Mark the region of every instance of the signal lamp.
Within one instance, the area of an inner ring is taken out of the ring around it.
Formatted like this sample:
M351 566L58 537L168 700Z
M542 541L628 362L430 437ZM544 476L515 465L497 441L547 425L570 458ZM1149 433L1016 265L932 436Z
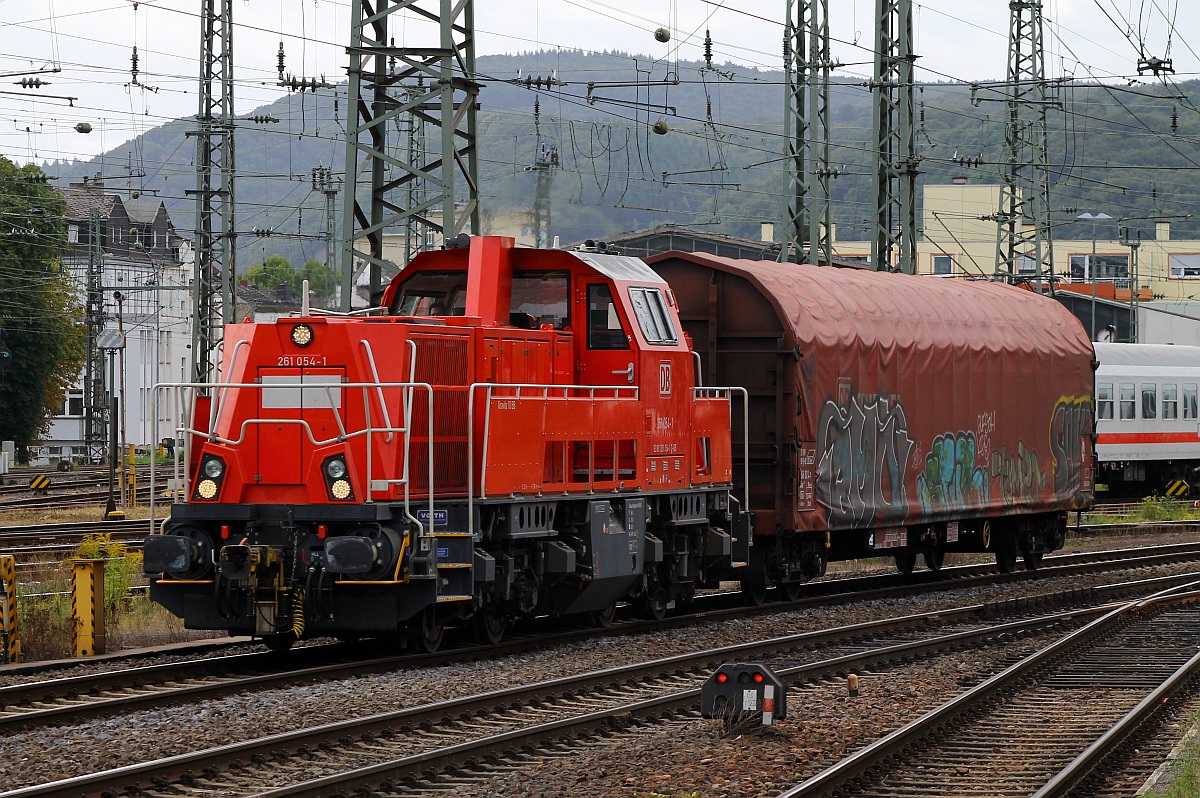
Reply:
M204 499L211 499L215 497L218 491L216 482L211 479L204 479L197 485L197 494Z
M216 458L210 458L205 461L203 468L205 475L215 480L220 478L224 471L224 463L220 460Z
M716 677L717 682L724 683L728 681L728 675L723 672L719 672Z
M292 328L291 335L291 340L295 345L303 347L309 345L312 341L314 337L313 329L307 324L299 324Z
M326 464L326 471L329 477L335 480L339 480L345 476L347 472L347 468L343 459L331 459Z
M761 683L764 681L764 677L762 673L757 672L753 674L753 679L755 683Z
M330 489L332 494L335 499L342 500L348 499L351 495L351 488L349 482L343 479L339 479L334 481Z

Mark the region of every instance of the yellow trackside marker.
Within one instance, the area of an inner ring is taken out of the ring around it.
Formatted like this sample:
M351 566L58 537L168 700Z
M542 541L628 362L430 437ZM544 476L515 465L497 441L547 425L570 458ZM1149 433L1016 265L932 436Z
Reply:
M105 573L105 561L94 559L72 559L72 594L71 598L73 626L73 656L80 657L105 653L106 638L105 633L104 583Z
M0 555L0 664L21 662L21 650L18 625L17 606L17 583L15 573L15 558L11 555Z
M1189 492L1189 487L1188 483L1182 480L1176 480L1169 483L1166 490L1166 495L1171 496L1186 496Z
M44 475L37 475L30 480L29 487L35 493L45 493L52 483L49 477L43 474Z

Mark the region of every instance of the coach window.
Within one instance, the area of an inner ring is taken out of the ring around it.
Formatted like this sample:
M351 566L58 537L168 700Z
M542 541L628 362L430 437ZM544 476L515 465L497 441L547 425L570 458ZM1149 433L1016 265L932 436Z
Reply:
M1109 420L1113 419L1113 384L1097 384L1097 418L1103 420Z
M1166 383L1162 387L1162 418L1165 420L1173 420L1178 418L1178 387L1176 384Z
M1185 419L1199 417L1197 403L1197 383L1185 383L1183 386L1183 415Z
M661 292L658 288L640 287L629 288L631 302L640 326L647 342L658 345L675 345L678 339Z
M1119 385L1120 399L1120 418L1123 420L1128 420L1136 418L1136 404L1135 385L1132 383L1123 383Z
M587 296L588 308L588 349L619 350L629 349L629 344L609 288L607 284L590 284L588 288Z
M1157 416L1157 388L1156 384L1150 383L1143 383L1141 387L1141 398L1142 410L1141 417L1144 419L1155 419Z

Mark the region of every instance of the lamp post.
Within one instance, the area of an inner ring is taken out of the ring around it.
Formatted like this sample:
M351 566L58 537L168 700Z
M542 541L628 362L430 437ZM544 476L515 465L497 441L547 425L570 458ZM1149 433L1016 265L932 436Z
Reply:
M1096 280L1095 265L1097 245L1097 236L1096 225L1099 221L1111 219L1112 217L1102 212L1097 214L1086 212L1075 217L1080 220L1090 221L1092 225L1092 249L1091 256L1088 262L1088 274L1091 284L1091 313L1090 336L1093 342L1096 338Z

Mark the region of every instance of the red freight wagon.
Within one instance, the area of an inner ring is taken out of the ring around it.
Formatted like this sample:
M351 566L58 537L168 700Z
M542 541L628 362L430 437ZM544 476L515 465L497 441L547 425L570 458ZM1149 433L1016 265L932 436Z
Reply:
M1092 500L1093 422L1093 350L1081 324L1055 300L1003 284L960 281L862 270L731 259L704 254L671 252L646 261L671 285L700 361L704 383L743 386L749 391L749 503L756 516L755 554L764 573L776 583L823 573L826 561L893 554L900 570L911 571L920 552L932 569L940 566L946 551L993 551L1002 570L1012 569L1019 552L1029 568L1063 543L1067 510L1086 507Z

